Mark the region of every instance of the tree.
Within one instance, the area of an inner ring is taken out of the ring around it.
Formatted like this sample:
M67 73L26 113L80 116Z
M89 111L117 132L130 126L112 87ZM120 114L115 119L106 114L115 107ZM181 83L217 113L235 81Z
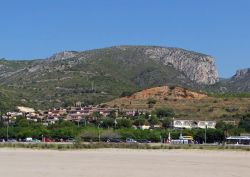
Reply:
M109 128L114 126L114 119L110 118L107 118L102 120L102 125L100 125L104 128Z
M157 101L153 98L148 98L147 103L148 104L156 104Z
M97 129L93 128L89 129L85 129L85 130L81 132L80 136L82 136L80 137L84 139L82 140L91 141L97 141L98 139L98 135L99 137L98 133L99 134Z
M17 118L15 124L16 127L28 127L29 126L29 122L28 122L27 118L26 118L22 116L18 117Z
M174 111L170 108L157 108L155 111L156 114L158 118L169 117L173 117L175 115Z
M115 130L104 130L100 133L102 134L100 135L102 140L104 140L116 138L120 138L120 137L119 133L114 131Z
M0 116L0 129L1 127L4 127L4 124L3 121ZM1 116L1 115L0 115Z
M223 142L225 140L225 136L222 130L220 129L207 129L206 135L207 137L207 143ZM205 130L203 129L192 129L192 132L191 133L193 134L194 140L198 142L199 143L203 143L205 140Z
M139 118L135 120L134 123L136 126L141 126L147 124L147 121L143 118Z
M207 141L208 143L223 142L225 138L225 136L223 132L223 131L216 129L207 129Z
M238 135L239 132L236 131L237 127L231 124L226 123L222 121L219 121L216 125L216 129L220 130L224 132L224 136L226 136L226 137L230 135Z
M74 140L73 144L75 148L80 148L82 143L82 139L80 135L76 135L78 136L75 136L75 142Z
M121 97L128 97L132 95L134 93L130 91L123 91L120 96Z
M112 110L108 116L111 118L115 119L117 116L117 112L114 110Z
M62 139L74 138L77 133L77 129L72 127L62 127L64 128L60 127L62 128L58 128L50 130L50 136L55 139L64 138Z
M4 124L1 120L0 124L0 128L4 127Z
M148 98L147 103L149 108L153 108L157 101L153 98Z
M124 118L122 119L118 119L117 122L117 128L131 128L132 126L132 121L130 119L126 119Z
M100 112L94 112L93 115L93 117L98 118L98 119L102 117L101 116Z
M245 130L246 132L250 132L250 114L246 114L248 115L243 116L240 121L239 124L239 128L241 128Z
M152 115L149 120L148 120L151 125L155 125L159 124L159 120L156 116Z
M168 128L171 127L172 122L171 119L172 118L167 117L162 120L162 125L164 128Z
M149 112L146 112L144 116L146 118L144 119L149 119L151 115Z
M64 99L62 100L63 104L62 106L64 107L68 107L73 105L74 104L72 100Z

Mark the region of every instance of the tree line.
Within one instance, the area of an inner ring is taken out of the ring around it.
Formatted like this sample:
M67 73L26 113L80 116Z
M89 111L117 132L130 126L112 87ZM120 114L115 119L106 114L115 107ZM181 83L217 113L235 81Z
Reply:
M8 138L23 139L30 137L37 139L42 139L42 137L47 137L55 140L62 139L66 139L79 137L83 140L88 141L96 141L100 140L104 141L109 138L119 138L124 139L128 138L141 139L146 139L155 142L160 142L167 138L170 132L172 139L178 139L181 133L184 136L193 136L195 141L201 143L205 141L205 130L197 128L191 129L173 129L172 124L172 118L174 115L174 111L168 108L157 108L152 113L140 114L138 113L133 116L120 118L116 118L116 114L112 113L106 118L100 118L92 122L83 122L77 123L68 121L60 120L53 124L45 126L40 122L35 122L29 121L24 117L20 116L16 118L16 121L8 126ZM206 131L207 143L221 142L225 141L226 137L239 135L242 133L250 133L250 114L247 114L242 116L238 125L233 125L220 121L216 124L216 129L207 129ZM7 126L2 119L0 122L0 138L5 139L7 135ZM135 126L148 125L156 125L161 124L163 128L158 128L147 130L135 129ZM97 114L96 116L101 116Z

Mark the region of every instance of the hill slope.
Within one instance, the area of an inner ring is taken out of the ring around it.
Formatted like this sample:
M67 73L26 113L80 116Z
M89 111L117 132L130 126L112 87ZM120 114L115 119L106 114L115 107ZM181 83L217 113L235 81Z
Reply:
M234 76L228 80L227 80L224 82L222 82L227 89L228 91L235 92L249 92L250 90L250 69L248 68L246 69L244 69L238 70Z
M149 46L120 46L81 52L71 51L58 53L46 59L40 60L16 61L0 60L0 87L12 91L12 96L16 96L18 101L22 100L23 104L34 107L43 108L54 106L66 106L74 103L77 101L81 101L87 104L92 103L99 103L116 98L124 91L134 91L160 85L178 85L191 88L199 88L203 85L210 85L215 83L218 79L214 63L213 58L207 55L176 48L169 48Z
M248 95L249 97L250 87L250 68L246 68L248 69L243 69L237 70L235 75L228 79L221 79L220 81L213 85L205 87L202 88L204 88L203 90L211 91L211 92L235 94L236 95Z
M177 87L161 86L163 87L156 87L140 91L133 94L129 96L118 98L106 103L107 105L112 106L118 107L121 109L146 110L148 111L153 110L156 108L160 108L165 107L173 109L176 114L175 117L180 119L215 120L221 119L222 120L239 120L241 116L249 112L250 98L235 98L231 97L227 98L222 98L210 97L205 94L192 91L188 89ZM151 104L149 100L154 100L155 104Z

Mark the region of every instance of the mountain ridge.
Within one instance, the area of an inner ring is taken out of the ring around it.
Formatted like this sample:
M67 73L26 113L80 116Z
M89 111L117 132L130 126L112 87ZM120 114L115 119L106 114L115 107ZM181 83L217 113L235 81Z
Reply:
M134 92L139 90L162 85L174 85L199 90L206 90L207 87L214 87L214 85L220 85L212 90L219 90L219 87L225 87L219 81L217 70L213 58L208 55L183 49L177 48L153 46L132 46L122 45L105 48L82 51L65 51L57 53L45 59L28 60L16 61L0 60L0 86L6 90L11 90L15 95L18 100L26 100L22 104L33 105L37 107L62 106L72 105L77 101L81 101L86 104L101 103L119 97L123 92L128 91Z

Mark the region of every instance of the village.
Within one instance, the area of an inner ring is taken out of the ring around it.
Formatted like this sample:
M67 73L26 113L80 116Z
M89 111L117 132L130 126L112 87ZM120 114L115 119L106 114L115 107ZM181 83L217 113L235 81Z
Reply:
M116 120L124 118L130 118L135 116L148 114L147 110L143 109L122 109L109 107L95 106L91 106L93 105L83 107L79 104L75 104L77 105L71 107L65 108L54 108L44 111L38 110L37 112L35 109L27 107L19 106L16 107L16 111L8 112L2 116L2 121L10 124L15 122L16 118L21 116L26 118L29 122L37 122L41 123L46 126L53 124L60 120L68 121L73 122L79 125L83 124L86 126L87 123L94 123L111 116L114 120L114 125L116 122ZM182 129L182 128L186 129L199 128L203 129L208 128L215 129L216 121L197 120L193 120L177 119L172 116L169 127ZM132 126L136 129L141 129L162 128L162 124L154 124L146 123L136 126ZM150 113L148 116L151 117Z
M14 142L18 141L39 142L73 142L76 136L80 134L81 138L87 141L123 142L125 141L130 143L141 142L147 143L152 142L161 142L175 144L194 144L221 143L226 142L232 144L250 144L250 136L240 129L240 122L232 121L216 121L203 119L203 120L194 119L176 118L173 110L165 107L157 108L153 110L143 109L127 109L116 107L110 107L106 105L94 105L82 106L79 101L73 106L56 108L52 108L47 110L36 110L33 108L21 106L17 106L15 110L7 112L1 116L1 121L2 131L0 135L1 142ZM24 122L24 126L20 124L20 120ZM104 135L99 132L101 128ZM95 132L93 136L92 130Z

